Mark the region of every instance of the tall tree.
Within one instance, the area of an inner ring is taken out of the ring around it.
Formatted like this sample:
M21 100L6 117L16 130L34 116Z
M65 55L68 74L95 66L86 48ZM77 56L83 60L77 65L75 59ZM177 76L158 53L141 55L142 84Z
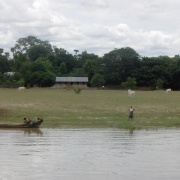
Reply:
M15 45L15 46L10 49L13 50L14 53L18 52L25 53L27 52L30 47L37 45L41 45L51 50L52 48L48 41L43 41L34 36L28 36L24 38L20 38Z
M55 79L55 75L51 70L51 65L49 61L41 58L39 58L39 59L33 62L32 63L30 69L25 74L25 84L29 86L37 86L41 87L50 86L54 84Z
M0 48L0 55L2 55L2 54L4 50L5 49Z
M76 49L74 51L76 54L77 56L77 53L80 51Z
M0 55L0 71L3 75L5 71L6 72L7 72L11 70L10 63L9 64L10 60L9 62L7 58L5 55Z
M98 88L104 85L105 82L104 77L104 76L98 73L96 73L92 78L90 82L91 86L95 87L99 87Z
M49 57L47 56L51 53L50 49L42 45L35 45L31 47L30 47L28 51L28 56L30 60L34 61L41 57L46 57L44 58Z
M180 74L180 57L176 57L174 60L174 62L172 70L172 75L171 82L169 87L171 87L171 88L176 90L180 90L180 80L179 82Z
M161 56L159 57L150 57L152 58L146 57L142 58L141 65L141 66L138 71L138 73L136 77L137 78L138 86L147 86L151 88L152 89L156 89L157 84L159 80L163 81L163 86L161 87L167 88L171 85L170 84L172 77L172 67L173 63L172 59L166 56Z
M88 75L89 80L91 80L91 79L97 71L97 60L91 59L87 59L84 64L83 66L85 71L85 73L89 74Z
M137 73L137 71L139 67L139 54L135 52L136 51L131 48L127 47L126 48L116 49L104 55L102 65L104 68L104 74L107 85L108 84L118 85L127 80L128 77L134 77Z
M96 55L92 53L88 53L87 51L83 51L82 53L77 55L78 64L79 68L81 65L81 68L86 61L87 60L94 60L98 58L98 55Z

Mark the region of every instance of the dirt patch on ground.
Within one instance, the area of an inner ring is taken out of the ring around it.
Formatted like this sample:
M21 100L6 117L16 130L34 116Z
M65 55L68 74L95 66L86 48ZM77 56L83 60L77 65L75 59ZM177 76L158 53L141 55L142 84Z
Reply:
M0 108L0 114L5 114L9 112L9 110L8 109Z

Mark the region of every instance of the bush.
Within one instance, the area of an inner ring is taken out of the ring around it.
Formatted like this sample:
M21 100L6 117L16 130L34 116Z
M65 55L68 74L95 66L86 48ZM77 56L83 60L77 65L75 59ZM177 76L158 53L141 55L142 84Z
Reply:
M92 78L90 82L91 86L95 87L99 87L98 88L102 86L102 84L103 86L105 82L104 77L104 76L98 73L96 73Z
M74 92L77 94L80 94L82 90L83 89L79 87L75 87L77 88L74 88Z
M126 82L124 82L122 83L122 87L131 89L135 88L137 83L135 78L128 77Z
M156 82L156 86L158 89L162 89L164 82L162 79L158 79Z

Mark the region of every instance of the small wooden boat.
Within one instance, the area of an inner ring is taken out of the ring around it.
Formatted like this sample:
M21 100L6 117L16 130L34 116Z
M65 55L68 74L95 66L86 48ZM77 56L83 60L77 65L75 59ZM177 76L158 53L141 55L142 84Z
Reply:
M43 120L44 119L38 119L40 120L29 122L31 123L0 123L0 128L37 128L42 124Z

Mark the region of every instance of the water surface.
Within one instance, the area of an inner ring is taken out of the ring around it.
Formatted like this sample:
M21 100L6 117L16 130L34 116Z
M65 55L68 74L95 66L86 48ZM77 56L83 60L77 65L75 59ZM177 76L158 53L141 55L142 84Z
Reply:
M147 130L149 131L142 130L131 132L127 130L113 129L112 128L106 129L45 129L43 128L38 130L0 129L0 171L1 169L0 179L5 180L21 180L34 180L38 179L47 180L116 180L122 179L123 180L166 180L180 180L180 129Z

